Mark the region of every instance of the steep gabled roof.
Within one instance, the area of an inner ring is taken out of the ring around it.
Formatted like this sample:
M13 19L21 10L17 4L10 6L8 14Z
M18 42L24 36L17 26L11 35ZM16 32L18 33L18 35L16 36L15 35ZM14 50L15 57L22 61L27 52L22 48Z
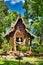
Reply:
M22 17L20 16L19 15L15 23L12 27L16 27L15 26L17 23L19 19L21 19L23 24L24 24L26 28L27 28L27 27Z
M21 19L23 24L24 24L26 32L29 34L30 34L30 35L33 39L35 36L31 33L29 31L27 28L27 27L22 17L20 16L19 15L15 23L12 27L14 27L10 30L11 31L7 33L3 36L6 37L7 36L15 30L14 28L17 23L19 19Z

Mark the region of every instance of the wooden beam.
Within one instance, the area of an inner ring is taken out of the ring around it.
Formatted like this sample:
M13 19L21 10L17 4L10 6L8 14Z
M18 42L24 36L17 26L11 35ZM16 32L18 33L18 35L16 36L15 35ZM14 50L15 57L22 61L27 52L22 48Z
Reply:
M31 48L32 44L32 38L30 36L30 51L32 50L32 46Z

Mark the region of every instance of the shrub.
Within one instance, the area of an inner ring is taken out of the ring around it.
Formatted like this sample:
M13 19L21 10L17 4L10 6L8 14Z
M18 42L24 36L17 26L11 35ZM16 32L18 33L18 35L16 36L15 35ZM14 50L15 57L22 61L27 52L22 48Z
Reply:
M36 48L41 45L38 45L40 44L35 43L33 45L32 43L32 48Z
M7 51L9 51L12 47L12 46L4 43L2 45L3 53L5 53L6 55Z
M29 47L27 46L22 46L21 49L21 51L25 52L29 50Z
M41 46L37 46L39 47L33 48L32 49L33 52L38 54L42 52L43 52L43 47Z

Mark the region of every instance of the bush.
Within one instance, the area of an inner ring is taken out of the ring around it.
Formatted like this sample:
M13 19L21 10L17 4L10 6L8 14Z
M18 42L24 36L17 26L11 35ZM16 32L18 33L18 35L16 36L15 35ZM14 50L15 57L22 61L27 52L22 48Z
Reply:
M33 45L32 43L32 48L36 48L41 45L38 45L40 44L35 43Z
M32 51L37 54L41 53L42 51L43 53L43 47L41 46L39 46L35 48L32 48Z
M5 53L6 55L7 51L9 51L12 47L12 46L4 43L2 45L3 53Z
M21 51L25 52L29 50L29 47L27 46L22 46L21 49Z

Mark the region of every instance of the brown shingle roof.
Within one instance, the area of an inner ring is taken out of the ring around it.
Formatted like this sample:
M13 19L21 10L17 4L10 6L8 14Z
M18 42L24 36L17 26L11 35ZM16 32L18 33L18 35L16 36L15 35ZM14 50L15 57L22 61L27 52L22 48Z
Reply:
M22 22L25 26L26 27L27 27L22 17L20 16L19 15L15 23L12 27L16 27L15 26L20 18L21 20L22 18Z

